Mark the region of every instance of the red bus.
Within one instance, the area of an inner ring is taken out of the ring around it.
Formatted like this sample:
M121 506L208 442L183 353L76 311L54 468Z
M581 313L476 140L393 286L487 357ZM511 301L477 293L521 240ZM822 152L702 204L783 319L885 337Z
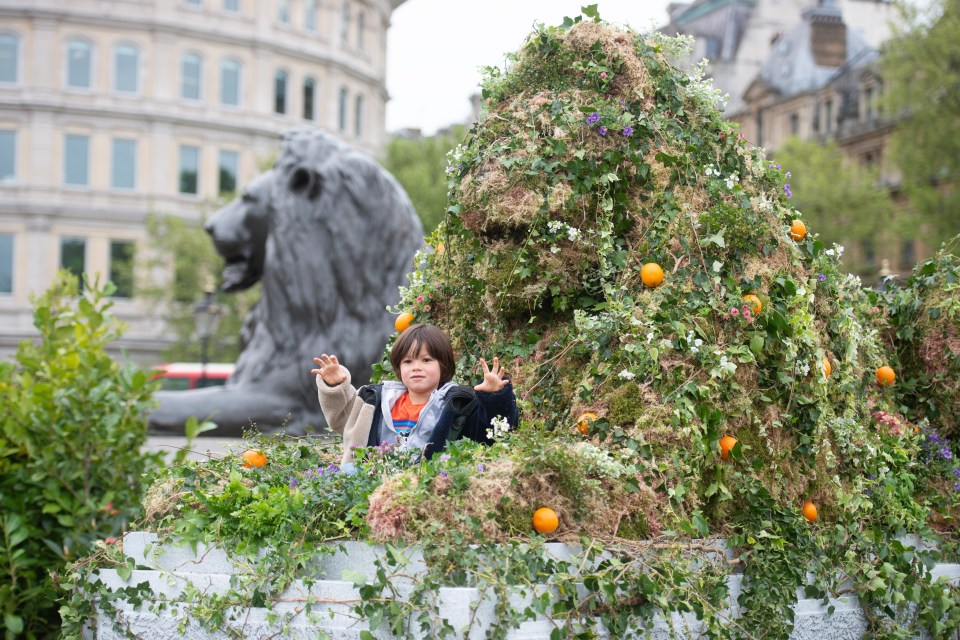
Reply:
M205 367L198 363L191 363L176 362L161 364L154 368L158 371L152 378L161 380L161 390L176 391L224 385L235 369L235 365L231 363L207 363Z

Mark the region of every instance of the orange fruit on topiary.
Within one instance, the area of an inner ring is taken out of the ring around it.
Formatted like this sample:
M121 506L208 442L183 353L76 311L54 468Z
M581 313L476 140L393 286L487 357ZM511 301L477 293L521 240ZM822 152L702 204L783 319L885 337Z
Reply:
M748 294L743 296L743 301L748 304L753 314L758 314L762 309L762 302L756 295L752 294Z
M534 514L532 520L534 529L539 533L546 535L553 533L558 528L559 524L558 516L555 511L546 507L538 509Z
M814 522L817 518L818 514L816 506L812 502L808 502L803 505L802 510L803 515L810 523Z
M402 332L408 328L414 319L414 315L408 312L400 313L395 322L395 327L398 332Z
M597 415L591 412L587 412L580 415L577 419L576 429L582 434L586 436L589 432L589 427L590 423L597 419Z
M245 468L262 467L266 464L267 460L265 454L258 450L251 449L244 452L241 457L243 461L243 465Z
M883 386L889 386L893 384L896 378L894 370L889 366L884 365L877 369L876 374L878 383Z
M799 241L803 240L806 235L807 231L805 224L800 220L794 220L791 225L791 227L788 235L794 240L799 242Z
M737 443L737 439L728 435L721 438L719 443L720 447L721 457L725 460L729 459L732 450Z
M655 263L647 263L642 266L641 273L641 278L644 285L650 288L654 288L658 286L663 282L664 276L663 270L659 264Z
M824 377L826 378L830 376L832 372L832 366L830 360L824 355L823 360L823 369Z

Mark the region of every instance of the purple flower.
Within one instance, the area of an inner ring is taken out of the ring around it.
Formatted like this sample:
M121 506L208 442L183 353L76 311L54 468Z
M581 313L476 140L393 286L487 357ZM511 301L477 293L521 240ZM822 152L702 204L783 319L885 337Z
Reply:
M626 137L632 136L633 130L632 126L628 125L622 131L622 135Z
M823 274L818 274L817 279L822 282L826 280L827 279L825 275Z
M777 170L780 170L781 169L781 165L778 163L775 165Z
M290 476L289 481L289 488L292 489L296 488L298 485L298 481L294 476Z
M452 457L448 454L444 454L440 456L440 461L443 462L449 461L451 458Z
M441 471L439 475L444 478L446 478L448 477L448 473L445 471Z
M593 112L587 116L587 124L591 125L599 122L600 118L599 114L597 112Z
M788 171L786 174L785 174L788 179L792 178L792 173Z
M482 464L478 464L477 467L478 472L484 472L486 468L484 464L480 463Z
M606 127L604 126L600 126L598 130L598 133L602 136L606 136L606 135L608 131Z
M785 184L784 187L785 194L788 199L792 199L792 193L791 188L789 184Z

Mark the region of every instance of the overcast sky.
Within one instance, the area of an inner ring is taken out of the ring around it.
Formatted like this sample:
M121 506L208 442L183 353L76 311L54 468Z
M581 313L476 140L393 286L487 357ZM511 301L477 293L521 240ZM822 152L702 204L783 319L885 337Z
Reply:
M504 54L518 49L537 21L549 25L559 25L565 16L579 16L581 6L597 2L601 18L611 23L628 24L636 30L642 31L667 23L666 7L671 0L482 0L407 0L394 12L388 36L387 87L390 95L386 115L387 132L409 127L419 128L426 134L432 134L438 129L467 119L470 113L469 96L479 90L480 66L503 65Z

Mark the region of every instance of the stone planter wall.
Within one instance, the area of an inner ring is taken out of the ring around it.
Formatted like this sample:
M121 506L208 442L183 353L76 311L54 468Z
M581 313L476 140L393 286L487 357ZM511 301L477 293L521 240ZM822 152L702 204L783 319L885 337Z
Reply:
M344 542L337 552L323 558L315 569L316 578L309 587L300 580L293 584L271 611L264 608L236 609L231 627L248 639L279 638L349 640L359 639L368 626L351 611L360 598L354 582L341 579L345 570L362 572L372 579L375 561L386 554L384 547L355 542ZM146 582L157 600L176 598L191 588L211 595L229 592L232 580L250 570L241 563L231 560L222 549L199 547L195 553L191 548L156 544L156 534L130 532L123 540L123 552L139 566L126 581L114 570L101 570L98 577L113 590ZM102 614L87 636L99 640L114 640L133 636L148 640L183 637L192 640L238 637L225 631L209 633L175 604L155 613L145 604L139 608L123 602L120 616L124 629L113 629L112 620ZM828 604L801 597L795 606L795 628L792 638L799 640L860 640L868 624L856 597L833 598ZM475 588L441 588L437 595L440 615L463 637L462 630L470 626L469 640L481 640L494 619L494 601ZM638 632L638 639L696 638L701 628L694 617L674 614L670 620L656 618L651 629ZM555 625L547 619L525 622L508 636L512 640L548 640ZM938 564L934 573L960 584L960 564ZM736 614L741 578L735 574L728 578L732 612ZM567 559L574 553L566 544L547 544L547 553L558 559ZM408 548L410 562L404 571L413 574L424 569L422 557ZM531 596L518 594L511 599L514 606L523 608ZM401 596L410 591L409 580L396 582ZM381 639L395 638L381 627L374 635ZM309 614L301 611L308 598L313 602ZM289 615L285 624L276 620Z

